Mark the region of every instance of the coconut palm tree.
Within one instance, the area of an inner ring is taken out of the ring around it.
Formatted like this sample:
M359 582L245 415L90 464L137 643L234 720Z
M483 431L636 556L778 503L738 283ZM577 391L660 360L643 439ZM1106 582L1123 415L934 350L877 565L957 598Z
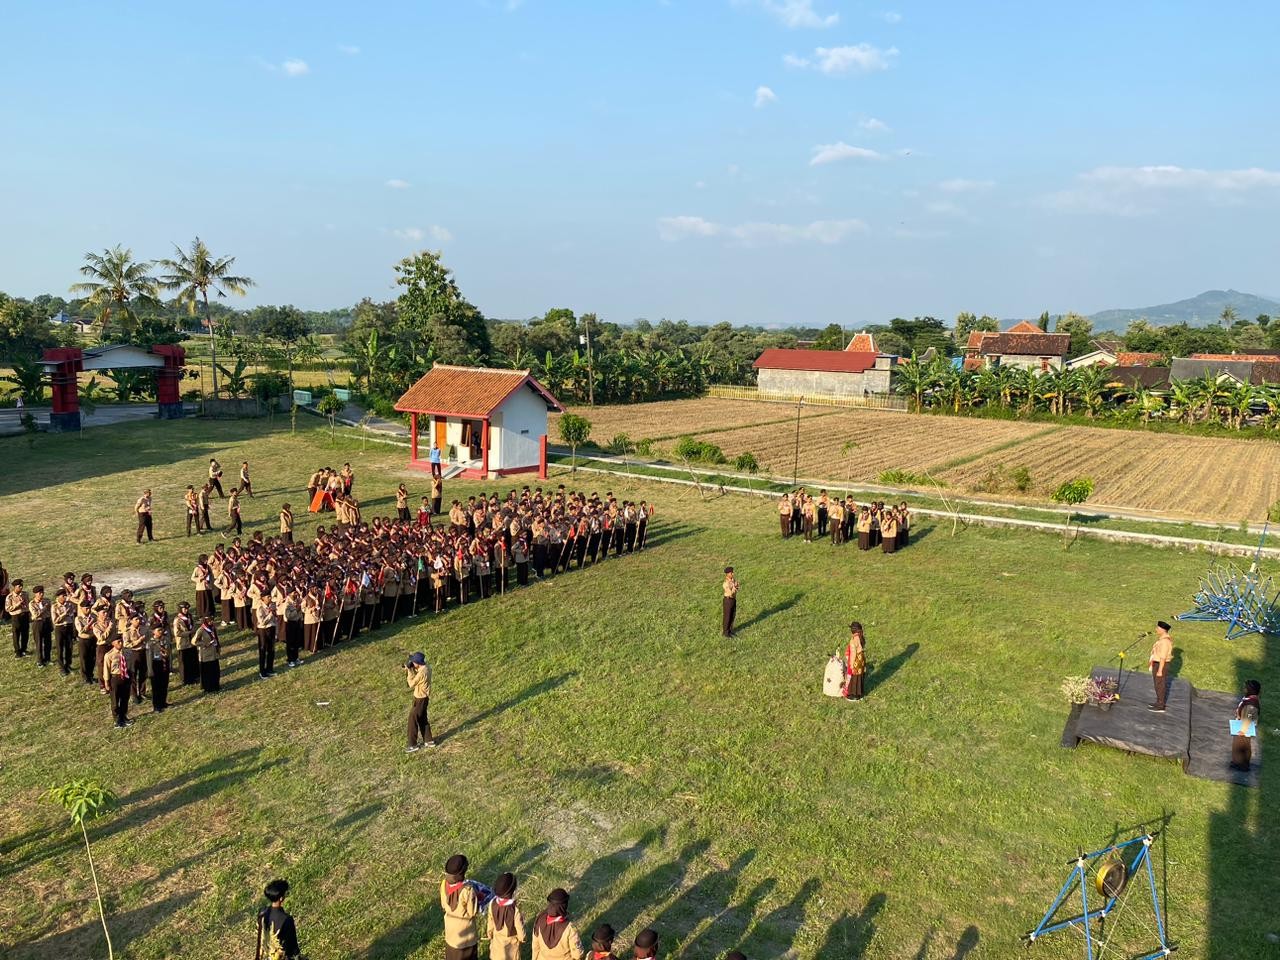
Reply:
M79 269L79 273L90 279L70 285L70 293L86 296L88 304L95 310L100 329L100 336L104 336L114 318L126 336L136 330L138 319L133 308L135 304L155 306L158 289L157 281L148 273L153 263L134 261L131 249L117 245L100 253L85 253L85 262Z
M215 396L218 391L218 372L216 354L214 322L209 310L209 291L224 299L228 293L243 296L254 281L246 276L232 274L235 256L215 257L201 239L197 236L185 251L175 243L176 258L161 259L155 264L166 271L158 280L165 290L177 291L177 302L186 307L191 315L195 315L198 305L203 305L205 324L209 331L213 372L213 388Z

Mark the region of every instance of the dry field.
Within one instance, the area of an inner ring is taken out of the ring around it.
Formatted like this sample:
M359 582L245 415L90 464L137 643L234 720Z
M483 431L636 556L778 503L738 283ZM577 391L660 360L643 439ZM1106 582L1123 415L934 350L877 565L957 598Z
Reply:
M591 423L591 439L602 446L618 434L625 433L633 440L674 438L687 433L693 434L795 418L795 409L793 405L712 398L589 407L577 406L568 408L569 412L586 417ZM832 408L810 406L803 409L801 417L808 418L832 413ZM558 437L558 415L552 415L549 425L549 435L553 441Z
M884 470L927 471L955 492L1041 502L1062 482L1078 476L1092 476L1096 485L1092 505L1159 513L1172 517L1232 523L1264 520L1269 506L1280 498L1280 442L1198 437L1125 430L917 415L892 412L820 408L803 412L800 435L799 475L842 482L874 481ZM747 450L754 454L767 472L782 476L791 474L795 439L793 406L726 399L701 399L580 410L593 421L592 438L602 444L619 432L634 438L673 438L686 433L717 443L730 459ZM1031 471L1031 488L1025 496L1016 494L1007 478L997 490L988 489L987 479L1002 468L1006 473L1019 466ZM855 441L857 447L845 453L846 442Z
M954 487L967 488L977 484L994 468L1024 466L1032 473L1033 493L1046 498L1062 481L1083 475L1092 477L1097 485L1091 503L1230 522L1265 520L1268 506L1280 498L1280 444L1267 441L1182 436L1096 428L1073 427L989 454L943 473L941 479Z

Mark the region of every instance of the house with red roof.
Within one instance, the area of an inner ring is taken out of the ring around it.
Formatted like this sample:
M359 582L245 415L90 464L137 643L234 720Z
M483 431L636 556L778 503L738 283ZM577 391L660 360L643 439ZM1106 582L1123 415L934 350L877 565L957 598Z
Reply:
M978 369L989 366L999 366L1034 369L1040 372L1063 369L1070 351L1071 339L1069 334L1046 333L1033 323L1023 321L1002 332L972 331L965 345L964 363L965 369Z
M893 376L897 358L879 353L872 336L866 332L854 336L844 350L766 349L754 363L759 393L786 396L863 397L893 393Z
M565 412L558 400L526 370L475 368L437 364L401 395L394 408L410 415L411 467L430 469L430 447L439 448L442 462L464 477L488 479L511 474L537 471L541 479L546 477L546 450L549 412ZM426 432L427 457L419 458L419 427Z

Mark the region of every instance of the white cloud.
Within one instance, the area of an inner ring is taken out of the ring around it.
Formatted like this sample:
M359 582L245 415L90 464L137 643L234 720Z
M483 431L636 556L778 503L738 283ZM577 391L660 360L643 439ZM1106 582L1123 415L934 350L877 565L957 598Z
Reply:
M941 200L939 201L932 201L925 204L925 208L928 212L936 214L960 217L968 217L968 211L953 201L949 200Z
M762 85L757 87L755 92L754 105L757 109L761 108L771 103L775 103L778 99L775 93L767 86Z
M350 56L355 56L361 54L361 49L359 46L346 44L338 44L337 49L344 54Z
M823 14L813 9L813 0L759 0L759 6L773 16L788 29L824 29L835 25L840 20L837 13Z
M298 59L286 59L280 66L281 71L287 76L292 77L297 77L305 75L309 73L310 69L308 65L304 60Z
M953 178L941 182L937 185L942 191L952 193L966 193L985 192L991 190L996 184L991 180L976 180L960 178Z
M805 242L832 245L840 242L852 234L866 232L868 228L865 222L859 219L817 220L804 224L789 224L762 222L750 222L734 225L716 223L701 217L686 215L658 218L659 237L666 242L677 242L685 239L718 237L745 246L757 246L801 243Z
M408 181L396 178L385 180L385 186L392 189L407 189L410 185Z
M881 13L881 19L885 22L891 24L896 24L901 22L903 18L900 13L893 11L886 11Z
M853 159L878 160L883 159L882 153L867 148L852 146L841 141L834 144L814 146L813 151L813 156L810 161L810 166L815 166Z
M814 50L814 67L828 76L852 72L864 73L885 70L890 66L890 60L900 52L894 47L883 50L866 43L829 48L821 47Z
M453 240L453 234L446 228L439 225L431 225L428 229L429 234L434 241L438 243L447 243Z
M416 227L405 227L393 229L390 234L398 239L416 243L420 242L425 238L426 234L422 228Z
M1137 216L1154 212L1163 205L1177 198L1196 197L1219 203L1241 202L1245 194L1262 190L1280 190L1280 172L1261 168L1211 170L1170 165L1149 165L1137 167L1103 166L1079 175L1075 186L1041 197L1042 204L1055 209L1088 211L1124 216Z
M801 69L810 66L810 61L806 58L789 53L783 56L783 62L785 66Z
M700 190L705 188L706 185L704 180L699 180L694 183L694 187Z
M883 121L874 117L859 121L860 128L869 132L886 133L890 131L889 126Z

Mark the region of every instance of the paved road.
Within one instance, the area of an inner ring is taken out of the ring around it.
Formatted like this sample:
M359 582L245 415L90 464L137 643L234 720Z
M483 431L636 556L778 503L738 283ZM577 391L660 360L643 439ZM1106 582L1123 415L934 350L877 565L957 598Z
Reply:
M85 429L131 421L153 419L157 416L157 407L154 402L142 403L98 405L92 414L82 413L82 424ZM15 408L0 408L0 437L23 434L19 413ZM48 428L50 407L27 407L23 412L30 413L34 416L38 426L43 430ZM194 405L187 404L188 416L195 412Z

